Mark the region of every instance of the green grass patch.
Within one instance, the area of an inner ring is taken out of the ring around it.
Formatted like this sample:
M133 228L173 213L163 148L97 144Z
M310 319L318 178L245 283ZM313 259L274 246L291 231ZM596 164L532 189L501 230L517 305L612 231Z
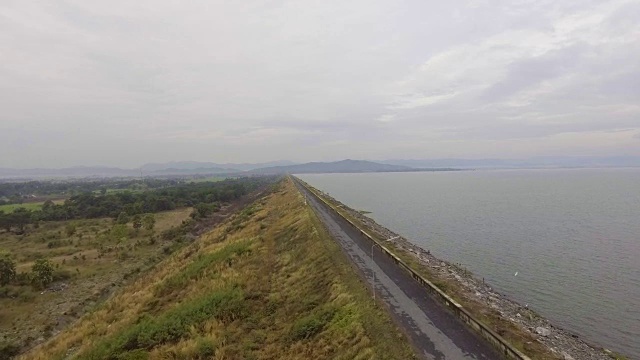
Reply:
M191 183L196 183L213 182L217 182L225 180L229 178L230 177L214 176L209 176L211 177L196 178L189 181Z
M149 350L159 345L175 342L189 335L190 328L198 325L213 317L225 323L245 317L247 313L242 290L232 286L210 293L205 296L188 302L166 312L158 317L144 316L135 324L107 339L95 347L89 352L78 357L78 359L116 359L129 358L142 350Z
M290 333L290 338L294 341L304 340L312 337L322 331L333 318L336 310L332 308L322 309L300 319L294 323Z
M167 279L157 287L156 294L160 296L166 295L184 287L189 281L196 280L202 276L206 270L216 264L225 262L229 267L234 262L234 257L241 256L246 253L250 253L251 239L230 244L217 251L211 253L198 255L194 261L188 264L184 270Z
M36 210L41 210L43 203L44 202L33 202L33 203L11 204L0 205L0 211L2 211L5 213L11 213L17 209L20 208L24 208L31 211Z

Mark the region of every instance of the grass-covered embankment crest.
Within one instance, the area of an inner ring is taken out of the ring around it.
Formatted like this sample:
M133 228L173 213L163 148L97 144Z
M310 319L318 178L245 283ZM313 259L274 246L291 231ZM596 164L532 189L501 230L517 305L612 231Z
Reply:
M273 192L231 218L181 251L173 255L67 330L23 358L30 359L166 359L405 359L414 357L406 339L393 324L386 312L374 305L366 289L335 242L331 239L289 179L280 183Z

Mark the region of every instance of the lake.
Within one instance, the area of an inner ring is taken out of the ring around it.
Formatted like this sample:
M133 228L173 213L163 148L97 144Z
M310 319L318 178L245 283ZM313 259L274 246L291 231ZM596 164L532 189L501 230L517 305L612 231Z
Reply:
M495 289L542 314L555 324L603 346L640 360L640 169L546 169L542 170L510 170L398 173L333 174L306 174L297 176L356 210L372 211L367 216L441 258L462 264L480 278L484 277Z

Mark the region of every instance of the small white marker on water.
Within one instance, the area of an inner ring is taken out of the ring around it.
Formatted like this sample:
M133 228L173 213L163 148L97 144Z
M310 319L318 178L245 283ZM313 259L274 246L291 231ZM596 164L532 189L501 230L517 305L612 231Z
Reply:
M518 272L515 272L514 276L517 276L518 274Z

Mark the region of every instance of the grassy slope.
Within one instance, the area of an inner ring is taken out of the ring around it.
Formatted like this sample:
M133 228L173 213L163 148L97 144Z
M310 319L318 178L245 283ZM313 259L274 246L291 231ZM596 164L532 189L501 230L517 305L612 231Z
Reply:
M255 203L160 264L68 330L23 358L28 359L61 359L71 354L77 359L143 359L147 358L280 359L409 359L414 357L406 339L394 326L386 312L374 305L366 289L352 269L338 246L330 237L289 180L284 180L275 192Z

